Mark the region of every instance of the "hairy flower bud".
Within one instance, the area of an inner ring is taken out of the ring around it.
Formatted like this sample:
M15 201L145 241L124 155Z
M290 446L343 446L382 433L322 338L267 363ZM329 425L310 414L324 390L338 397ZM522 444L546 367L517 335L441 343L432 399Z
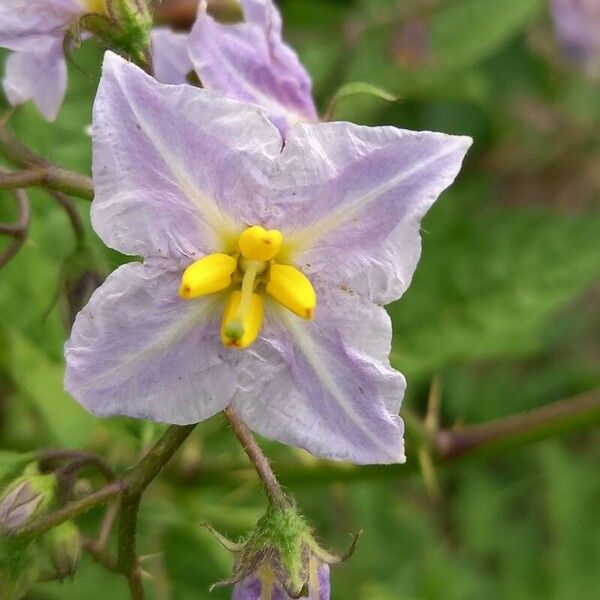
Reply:
M54 474L39 474L35 463L27 468L24 475L16 480L7 487L0 498L0 533L11 533L35 519L45 511L53 499L56 485L56 478Z
M82 537L76 525L71 521L65 521L49 532L48 539L50 557L56 571L56 575L60 579L74 575L82 555Z
M348 552L342 557L331 555L317 544L308 525L295 508L291 507L284 509L270 507L267 512L258 522L253 532L241 544L235 544L211 528L208 528L222 544L235 555L233 578L226 581L218 582L216 586L234 584L233 600L285 600L301 598L311 600L329 600L330 595L329 572L329 565L341 562L350 556L357 540L356 536Z
M150 34L152 26L152 19L146 0L106 0L103 4L104 10L100 11L96 10L83 14L79 20L78 25L80 29L91 33L106 44L110 48L141 64L147 64L147 54L150 44Z

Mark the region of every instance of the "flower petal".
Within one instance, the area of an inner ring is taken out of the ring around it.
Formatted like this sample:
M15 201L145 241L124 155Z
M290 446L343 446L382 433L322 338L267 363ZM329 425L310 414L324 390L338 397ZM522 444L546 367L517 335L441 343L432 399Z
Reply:
M282 137L257 108L214 96L207 91L188 86L171 86L160 84L139 69L111 52L106 52L103 73L94 108L94 152L93 167L96 196L92 206L92 224L107 245L127 254L150 256L168 256L190 262L205 253L222 250L223 237L235 232L249 219L254 219L252 203L239 201L256 195L257 182L280 151Z
M312 97L312 84L309 76L295 53L282 39L281 18L272 0L242 0L246 22L234 25L217 23L206 13L206 3L201 5L197 20L189 37L189 53L198 75L205 87L230 97L258 104L265 108L273 121L284 134L290 126L299 121L313 121L318 118Z
M212 297L190 301L181 300L177 294L181 274L178 270L165 272L162 262L155 264L130 263L118 268L94 294L88 304L78 315L65 350L67 365L65 383L66 390L91 412L100 416L122 415L176 424L194 423L210 417L228 404L236 388L235 356L229 357L230 365L222 359L223 350L219 336L219 297Z
M3 84L7 98L12 105L18 105L32 100L46 120L51 121L55 120L65 95L67 86L67 71L61 39L56 39L53 45L46 50L38 52L14 52L8 58L6 64L6 74Z
M315 320L306 322L271 301L265 313L269 316L260 339L247 352L245 362L240 364L239 391L234 398L234 404L250 427L262 435L292 445L300 446L321 457L350 461L361 464L404 462L402 423L397 414L405 386L404 377L390 367L386 356L389 351L391 328L389 320L382 308L341 290L323 288L317 284L318 307Z
M565 53L575 60L585 63L600 62L600 5L597 0L551 0L551 11L555 24L558 37L563 46Z
M48 48L58 38L62 39L64 31L72 18L83 12L82 6L78 0L2 0L0 7L0 46L17 51L35 51L40 52Z
M152 31L152 60L154 75L156 79L162 83L178 85L188 83L187 78L188 73L193 72L193 66L188 55L188 34L175 32L167 28L157 28Z
M471 142L470 138L427 132L415 132L389 127L366 127L341 122L315 125L299 124L289 132L280 161L280 180L273 183L269 205L271 213L265 225L281 229L288 243L296 249L296 264L310 277L313 273L354 290L378 303L387 303L399 297L408 286L420 255L420 220L443 190L452 183Z

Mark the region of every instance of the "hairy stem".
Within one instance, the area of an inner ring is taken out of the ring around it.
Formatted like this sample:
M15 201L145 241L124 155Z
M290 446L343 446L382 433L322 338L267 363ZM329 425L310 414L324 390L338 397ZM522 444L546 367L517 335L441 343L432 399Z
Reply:
M223 412L226 418L232 427L235 434L253 465L259 477L271 504L277 508L284 509L289 507L289 503L270 465L269 461L262 451L255 439L252 433L232 407L228 407Z

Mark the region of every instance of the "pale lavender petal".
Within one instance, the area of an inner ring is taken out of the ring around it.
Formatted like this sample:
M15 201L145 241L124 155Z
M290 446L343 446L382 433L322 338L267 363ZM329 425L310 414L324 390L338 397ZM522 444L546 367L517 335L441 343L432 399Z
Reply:
M187 76L194 69L188 54L188 44L187 42L188 34L175 32L167 28L157 28L152 31L152 59L154 75L156 79L162 83L178 85L188 83Z
M600 61L600 2L596 0L552 0L551 7L557 34L567 54L574 59L586 63L596 60Z
M311 597L311 600L330 600L330 567L326 564L321 564L318 568L318 595L313 593L313 597Z
M141 70L112 53L107 52L94 110L93 138L94 142L93 170L96 196L92 206L92 221L94 228L107 245L127 254L147 256L168 256L187 263L205 252L222 251L224 239L256 220L254 204L248 200L258 194L259 183L282 147L280 134L256 107L225 99L191 86L169 86L158 83Z
M295 262L310 276L314 274L355 291L382 305L396 299L408 288L420 255L421 245L419 230L421 219L442 191L453 182L471 142L470 138L429 132L416 132L389 127L366 127L340 122L315 125L299 124L289 132L280 161L280 178L272 184L265 217L266 226L281 228L289 244L296 249Z
M14 52L8 57L6 65L6 73L3 83L4 90L9 101L13 105L18 105L31 100L35 103L41 114L49 121L55 120L65 95L67 87L67 71L61 39L56 39L53 45L46 49L38 52Z
M0 47L4 47L14 50L41 51L51 45L57 37L62 38L70 20L84 12L83 4L77 0L3 0L0 4Z
M234 585L232 600L291 600L290 596L286 593L280 584L272 580L272 575L267 578L266 587L264 590L259 575L253 575ZM303 596L301 600L329 600L330 596L329 566L325 564L321 564L318 568L317 575L317 581L309 581L309 597Z
M236 584L233 589L232 600L262 600L261 595L261 583L259 579L256 575L247 578Z
M406 384L402 375L391 368L385 355L389 352L391 332L389 321L383 314L383 309L347 292L313 281L317 292L318 302L315 321L304 321L273 302L267 305L267 319L260 338L246 353L244 361L240 364L239 391L235 396L234 404L250 427L260 434L287 444L303 447L318 456L363 464L404 462L402 422L397 415Z
M298 121L317 121L317 113L312 97L312 84L309 76L295 53L282 39L280 14L271 0L243 0L243 5L246 22L233 25L217 23L206 11L206 6L202 5L189 39L189 53L197 74L205 87L226 96L258 104L263 107L283 133Z
M224 299L217 295L193 301L182 301L177 294L181 276L180 270L165 270L164 261L157 260L155 264L130 263L117 269L94 294L88 304L77 316L70 338L65 347L66 367L65 387L70 394L91 412L100 416L122 415L176 424L194 423L210 417L228 404L236 388L236 361L240 359L234 355L223 359L223 348L220 340L219 326Z

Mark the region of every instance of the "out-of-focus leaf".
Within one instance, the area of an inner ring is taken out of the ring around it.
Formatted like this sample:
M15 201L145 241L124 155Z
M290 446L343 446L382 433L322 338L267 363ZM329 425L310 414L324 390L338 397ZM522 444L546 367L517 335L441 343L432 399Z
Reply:
M9 360L5 366L10 376L21 391L27 395L46 423L56 443L68 447L83 446L88 440L94 427L95 419L64 391L63 383L64 373L64 365L51 361L31 342L21 333L3 322L5 331L7 332L10 346Z
M9 479L17 476L22 469L33 459L33 453L22 453L5 450L0 451L0 488Z
M475 212L473 202L481 201L481 192L490 193L476 186L462 185L447 194L424 224L424 253L410 289L401 300L390 307L395 337L393 360L395 365L411 374L429 372L449 363L486 358L522 356L543 346L545 328L551 327L552 314L576 297L600 275L600 246L598 242L600 214L581 216L558 214L548 210L523 210L483 207Z
M359 95L364 95L374 97L389 102L397 101L398 97L382 88L366 82L352 82L342 85L331 99L323 120L329 120L333 116L340 101L348 97Z
M464 0L450 3L431 18L431 51L434 62L450 67L465 66L485 59L511 37L524 28L539 12L543 5L541 0Z

